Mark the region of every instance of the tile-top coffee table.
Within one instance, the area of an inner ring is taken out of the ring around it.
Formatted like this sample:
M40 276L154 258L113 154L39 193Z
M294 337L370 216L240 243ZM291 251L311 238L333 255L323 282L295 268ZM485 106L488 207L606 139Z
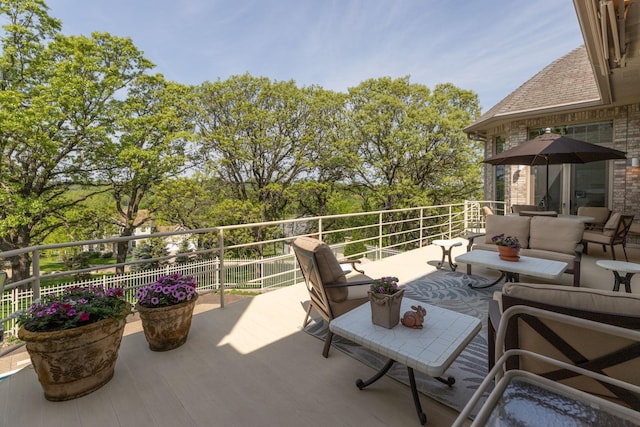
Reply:
M330 331L389 358L385 366L371 378L365 381L359 379L355 382L358 388L362 389L378 380L388 371L396 361L407 366L413 399L421 424L426 423L426 416L422 410L414 376L414 369L437 379L451 386L455 382L454 378L440 378L482 327L478 318L437 307L404 297L402 301L401 314L420 304L427 312L422 329L411 329L399 324L390 330L372 323L370 303L366 303L341 316L332 320L329 325Z
M480 266L501 271L501 275L497 280L490 284L483 286L477 286L473 288L484 288L492 286L498 283L504 278L508 281L519 281L519 274L523 274L552 280L560 277L568 267L568 263L526 256L520 256L519 261L505 261L499 258L498 252L483 250L472 250L456 257L456 262Z

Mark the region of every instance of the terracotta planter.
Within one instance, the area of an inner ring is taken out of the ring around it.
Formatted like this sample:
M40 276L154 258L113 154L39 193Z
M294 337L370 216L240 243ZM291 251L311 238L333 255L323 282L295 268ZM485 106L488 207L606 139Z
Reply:
M91 393L106 384L112 378L126 321L126 317L130 312L130 304L119 318L111 318L76 328L61 331L47 332L32 332L21 327L17 337L26 342L26 346L46 399L52 401L61 401L73 399Z
M197 294L191 300L170 306L154 308L148 308L136 304L135 308L139 312L145 336L151 350L156 351L166 351L174 349L184 344L187 339L191 324L192 316L195 305L198 298Z
M507 261L512 261L514 262L519 260L519 249L505 246L498 246L499 254L500 259Z
M369 291L368 294L371 306L372 322L377 325L390 329L399 324L401 304L404 292L404 288L392 295L379 294Z

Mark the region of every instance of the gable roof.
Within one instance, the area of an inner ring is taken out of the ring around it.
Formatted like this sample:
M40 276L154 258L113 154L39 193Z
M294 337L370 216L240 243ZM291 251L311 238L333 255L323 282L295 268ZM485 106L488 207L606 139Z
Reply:
M590 60L584 45L575 49L566 55L556 60L539 72L486 112L475 122L464 130L469 133L478 132L496 124L501 121L511 120L517 117L536 115L603 104Z

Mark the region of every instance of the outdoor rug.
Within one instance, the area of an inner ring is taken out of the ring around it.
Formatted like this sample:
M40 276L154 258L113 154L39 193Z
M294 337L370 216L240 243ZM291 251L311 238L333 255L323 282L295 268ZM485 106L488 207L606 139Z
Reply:
M409 298L479 318L482 322L482 329L445 373L443 377L453 376L457 382L450 387L426 375L414 371L418 390L427 396L457 411L461 411L487 374L487 317L488 303L493 293L500 286L494 286L484 289L473 289L468 286L469 282L475 285L489 284L491 280L477 276L470 276L463 273L444 270L437 270L405 285L405 296ZM380 369L388 359L339 336L334 334L332 349L338 349L376 370ZM306 332L324 341L328 325L321 318L317 318L306 327ZM406 366L396 362L387 375L409 386L409 380ZM473 416L477 413L481 403L474 409Z

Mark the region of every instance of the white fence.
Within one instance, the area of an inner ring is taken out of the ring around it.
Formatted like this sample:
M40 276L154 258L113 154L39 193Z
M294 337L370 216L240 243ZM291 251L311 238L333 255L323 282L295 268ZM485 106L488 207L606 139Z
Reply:
M201 260L184 263L169 264L159 268L125 273L121 275L105 275L101 277L85 280L67 282L43 287L42 293L55 293L72 286L83 286L98 285L106 288L117 287L125 290L125 297L130 303L135 303L135 291L140 287L154 282L162 276L177 273L195 276L199 293L215 292L220 290L220 259ZM226 276L225 289L233 289L263 292L270 289L292 285L300 281L300 274L294 255L271 257L260 260L242 259L225 259L224 266ZM4 292L0 301L0 313L4 316L26 309L33 303L34 293L32 289L26 290L15 288L9 291ZM12 318L5 326L5 333L9 336L17 336L17 325L16 318Z

